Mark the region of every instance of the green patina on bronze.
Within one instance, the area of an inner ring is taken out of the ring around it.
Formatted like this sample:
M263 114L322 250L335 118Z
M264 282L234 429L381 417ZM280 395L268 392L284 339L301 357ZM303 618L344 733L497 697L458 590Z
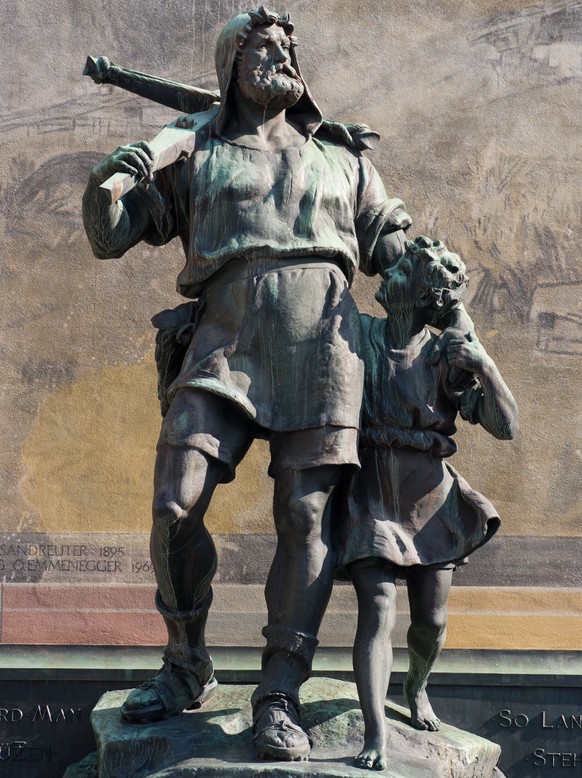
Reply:
M203 638L218 558L202 521L216 485L231 480L254 438L269 439L274 492L273 510L278 543L266 589L268 611L261 681L252 698L254 741L260 759L307 760L311 744L300 723L299 688L310 672L320 624L335 576L332 549L332 495L345 495L348 475L359 468L358 441L366 357L368 372L382 373L370 354L370 328L361 322L349 290L356 271L385 275L384 290L407 257L404 231L412 224L401 200L388 196L372 164L360 154L375 137L365 126L325 121L300 72L289 14L279 15L263 7L231 19L219 36L215 56L219 93L200 90L118 68L104 58L89 61L86 72L99 82L110 82L189 113L164 129L149 145L144 141L122 146L93 168L83 200L84 225L94 252L99 259L118 258L141 241L160 247L179 236L187 261L177 280L178 292L195 302L155 316L160 397L164 418L157 451L151 551L158 588L156 604L169 632L162 671L124 700L121 714L129 722L151 722L179 713L186 706L203 702L214 687L213 666ZM358 758L359 767L381 767L384 754L377 702L387 692L386 667L381 673L375 649L389 646L389 635L370 634L370 657L356 667L366 725L365 748ZM394 332L409 336L412 310L423 310L423 324L461 329L438 342L460 369L465 358L472 325L458 298L440 297L429 320L430 306L418 303L396 313ZM438 728L423 690L429 669L441 645L431 638L411 645L412 723L419 728ZM479 401L468 389L459 402L464 414L492 431L491 415L474 410ZM417 588L417 608L428 615L430 595ZM454 413L448 414L439 433L447 441ZM448 563L458 559L452 550L439 561ZM466 552L483 542L484 530ZM389 390L383 401L399 403ZM362 617L374 606L360 604ZM409 429L404 446L417 430Z

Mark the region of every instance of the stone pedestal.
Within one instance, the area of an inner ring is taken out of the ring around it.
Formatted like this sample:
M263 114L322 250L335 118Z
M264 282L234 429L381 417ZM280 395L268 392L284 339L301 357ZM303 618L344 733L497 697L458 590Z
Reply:
M254 754L251 733L250 699L253 687L240 685L223 685L203 708L151 725L134 725L121 722L118 709L127 695L127 691L108 692L102 697L92 713L92 722L98 746L96 775L100 778L211 778L251 777L284 778L298 776L361 778L366 772L350 765L363 743L363 722L354 684L325 678L309 680L302 689L302 721L314 740L311 761L302 763L256 762ZM492 778L502 776L496 767L501 748L496 744L445 724L438 733L420 732L410 727L407 709L388 703L385 711L389 722L388 753L389 768L381 774L394 778ZM86 763L84 768L69 767L66 778L89 775Z

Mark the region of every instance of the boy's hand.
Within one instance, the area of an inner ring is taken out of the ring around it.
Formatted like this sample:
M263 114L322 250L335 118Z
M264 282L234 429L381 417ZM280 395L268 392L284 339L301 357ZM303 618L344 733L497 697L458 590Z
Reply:
M451 367L459 368L470 373L481 374L488 366L491 361L489 356L475 335L470 332L464 335L457 333L449 337L447 341L447 350L446 354L448 363Z
M428 360L429 364L434 365L438 364L441 359L446 359L448 355L449 344L453 342L459 342L465 338L466 330L462 330L452 327L447 327L440 334L432 346L428 354Z

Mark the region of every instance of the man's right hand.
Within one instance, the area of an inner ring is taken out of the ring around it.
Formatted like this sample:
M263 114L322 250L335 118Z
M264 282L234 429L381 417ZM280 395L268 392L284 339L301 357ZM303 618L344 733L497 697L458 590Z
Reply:
M119 172L136 176L139 180L153 181L153 153L147 142L140 141L119 147L110 155L97 164L91 171L91 176L99 185L104 182L112 175Z

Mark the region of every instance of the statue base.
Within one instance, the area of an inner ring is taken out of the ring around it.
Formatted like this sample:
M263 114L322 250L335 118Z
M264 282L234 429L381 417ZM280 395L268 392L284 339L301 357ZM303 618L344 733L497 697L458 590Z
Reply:
M128 694L128 690L109 692L103 695L94 709L91 718L98 749L94 763L89 759L68 768L64 778L183 778L197 776L201 778L291 778L295 776L326 778L361 778L367 772L352 765L353 757L360 751L363 741L363 721L354 684L327 678L313 678L302 687L302 722L314 742L310 762L257 762L252 745L250 697L254 687L243 685L223 685L202 708L150 725L127 724L120 719L119 708ZM391 703L386 703L386 714L388 721L388 768L381 774L394 778L503 778L496 766L501 750L497 744L445 724L438 733L423 732L410 727L408 710Z

